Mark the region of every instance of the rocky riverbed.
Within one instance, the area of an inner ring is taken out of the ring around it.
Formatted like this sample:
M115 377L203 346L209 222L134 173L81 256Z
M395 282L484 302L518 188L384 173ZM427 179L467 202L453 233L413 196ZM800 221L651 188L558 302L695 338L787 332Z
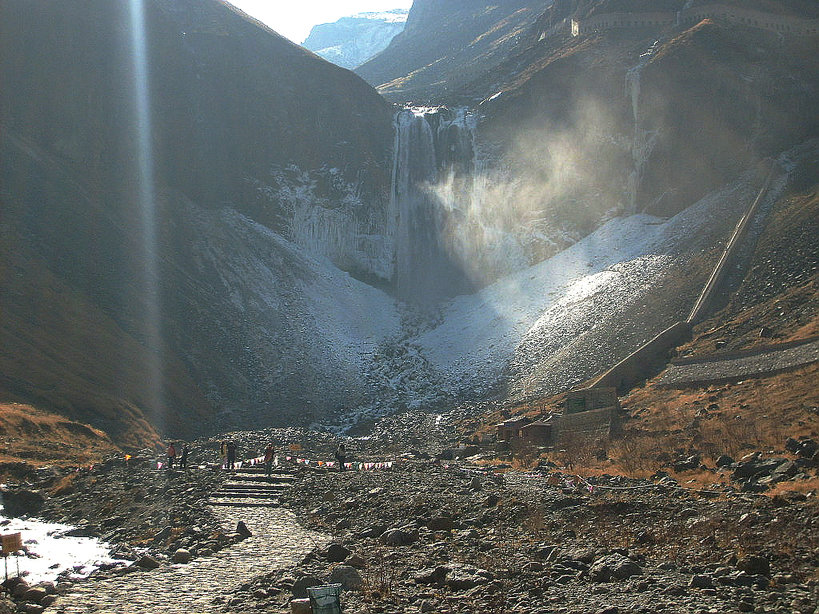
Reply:
M338 581L346 587L343 600L347 611L381 613L425 612L690 613L762 612L814 614L819 603L819 590L816 577L819 515L815 500L801 495L774 497L701 493L640 481L605 476L570 488L557 474L519 473L484 475L454 465L446 466L409 461L389 471L356 473L305 473L290 494L290 506L301 511L307 524L334 536L333 544L309 556L296 569L260 578L243 589L251 608L268 607L281 612L290 596L301 596L307 585Z
M547 466L535 471L491 470L461 461L436 460L425 451L395 454L396 441L377 438L347 441L357 461L393 460L391 469L339 472L289 462L297 480L282 496L282 507L269 512L214 510L206 501L224 479L212 441L197 442L191 449L196 466L188 472L156 470L158 458L146 452L126 462L120 457L70 476L42 472L36 481L15 490L44 493L38 515L74 524L79 532L115 542L115 553L136 563L102 569L78 586L63 580L41 587L45 603L28 600L24 589L8 586L17 596L19 612L100 610L105 594L122 595L149 585L153 594L138 602L153 608L162 590L177 594L180 580L207 576L207 586L183 591L185 599L210 612L289 612L291 599L304 597L307 586L340 582L345 613L400 614L410 612L465 613L645 614L753 612L815 614L819 601L819 507L813 494L765 495L717 487L701 491L685 489L667 477L653 481L604 476L582 480ZM277 438L283 464L285 456L330 460L334 437L289 431L230 434L247 457L255 457L265 441ZM252 537L235 530L235 519L247 519Z

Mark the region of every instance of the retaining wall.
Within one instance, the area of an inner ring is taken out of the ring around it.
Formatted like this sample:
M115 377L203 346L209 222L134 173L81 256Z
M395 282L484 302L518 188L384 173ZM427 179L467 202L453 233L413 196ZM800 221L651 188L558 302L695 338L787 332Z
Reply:
M687 322L678 322L659 334L594 381L590 387L615 387L621 392L625 391L659 371L669 362L669 352L691 338L692 326Z

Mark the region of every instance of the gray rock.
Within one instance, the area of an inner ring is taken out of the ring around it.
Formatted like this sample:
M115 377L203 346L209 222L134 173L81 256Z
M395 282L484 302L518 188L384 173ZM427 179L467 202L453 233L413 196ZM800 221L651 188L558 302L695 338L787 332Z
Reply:
M45 502L45 497L39 491L22 488L18 489L4 490L2 493L4 508L4 514L10 517L17 517L27 515L34 515L40 512Z
M318 586L324 584L321 578L313 575L305 575L296 579L291 589L292 594L296 598L303 598L307 596L307 587Z
M452 518L442 516L431 519L427 524L427 527L432 531L449 531L453 529L454 524Z
M738 559L736 565L737 569L741 570L747 574L752 575L760 574L766 576L770 576L770 563L765 557L756 555L751 555Z
M331 583L341 583L343 590L357 590L363 585L363 579L357 569L349 565L338 565L331 571L330 580Z
M329 544L324 553L324 557L331 562L342 562L351 554L351 550L338 543Z
M589 570L590 579L595 582L607 582L617 580L623 580L635 575L642 575L642 569L635 563L623 555L615 553L603 557L599 559L593 564Z
M423 613L434 612L436 609L435 603L429 599L421 600L419 607L419 611Z
M45 588L40 586L36 586L28 589L22 596L24 600L36 603L40 603L43 598L47 596L47 592Z
M694 588L705 589L709 589L714 587L713 580L711 576L703 574L693 575L689 584L689 587Z
M414 579L417 584L441 584L444 580L450 571L450 567L441 565L434 568L429 568L423 569L416 573Z
M238 521L235 532L239 534L243 538L247 538L252 536L252 533L243 521Z
M136 565L144 569L155 569L159 567L160 563L157 559L150 555L143 555L136 563Z
M380 539L383 544L391 546L407 546L417 541L419 536L417 530L407 531L400 529L390 529L381 535Z
M44 608L54 604L58 599L57 595L49 594L42 598L40 605L44 607Z
M175 563L179 563L184 564L188 563L192 559L192 555L190 551L183 548L179 548L173 553L172 560Z
M723 454L717 458L715 463L717 467L722 467L730 465L734 463L734 459L727 455Z

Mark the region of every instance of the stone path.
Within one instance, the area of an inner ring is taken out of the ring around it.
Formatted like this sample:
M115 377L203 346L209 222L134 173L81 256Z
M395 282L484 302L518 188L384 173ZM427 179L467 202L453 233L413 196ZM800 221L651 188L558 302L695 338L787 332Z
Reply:
M674 386L682 384L712 382L750 377L756 375L773 373L787 369L810 364L819 361L819 339L804 344L780 350L767 351L747 356L721 359L717 357L688 364L671 364L659 381L660 386Z
M164 566L151 571L136 571L120 577L81 583L56 603L53 611L66 614L199 614L230 611L231 591L256 576L293 565L315 547L324 545L329 538L321 534L303 529L289 510L270 506L260 507L214 506L213 511L222 522L227 532L232 532L240 520L244 521L252 533L251 537L211 556L197 558L190 563Z

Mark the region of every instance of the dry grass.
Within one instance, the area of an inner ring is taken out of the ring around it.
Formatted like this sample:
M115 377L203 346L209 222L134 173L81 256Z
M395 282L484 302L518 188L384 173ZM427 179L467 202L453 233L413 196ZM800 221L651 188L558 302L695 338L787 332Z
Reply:
M25 463L35 465L51 464L67 466L90 464L107 454L118 450L107 435L101 431L87 425L69 420L59 415L44 411L28 405L15 403L0 403L0 436L4 444L0 459L0 463L10 465L17 463Z
M371 554L362 575L362 593L366 601L373 601L391 597L394 587L399 578L399 571L389 558L384 549L376 548Z

